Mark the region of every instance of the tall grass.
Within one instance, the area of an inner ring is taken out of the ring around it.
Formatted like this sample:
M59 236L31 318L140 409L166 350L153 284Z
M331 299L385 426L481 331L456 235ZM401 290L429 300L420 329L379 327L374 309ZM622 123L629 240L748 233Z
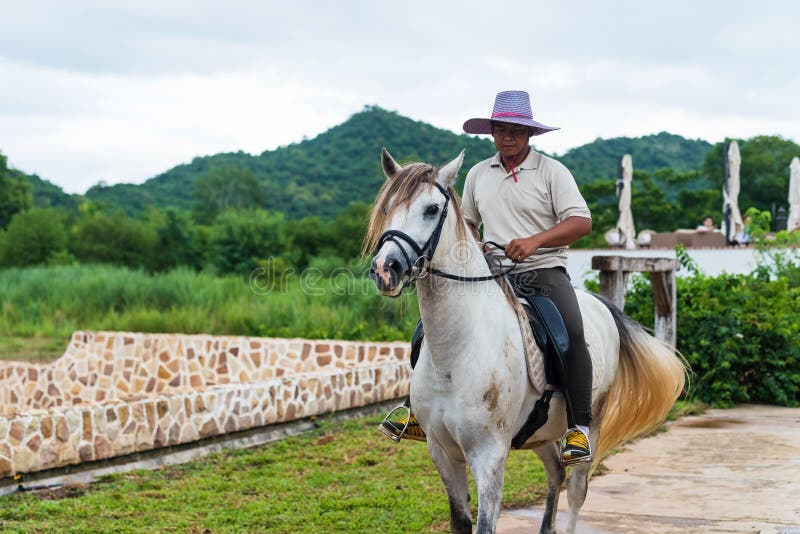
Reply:
M292 275L266 291L266 281L257 279L254 286L247 278L236 276L221 276L181 269L161 274L150 274L144 271L104 265L76 265L0 270L0 336L67 338L74 330L108 330L154 332L204 333L220 335L236 335L346 339L357 340L397 340L410 338L419 313L412 294L393 300L378 296L371 281L359 276L322 277L306 275Z

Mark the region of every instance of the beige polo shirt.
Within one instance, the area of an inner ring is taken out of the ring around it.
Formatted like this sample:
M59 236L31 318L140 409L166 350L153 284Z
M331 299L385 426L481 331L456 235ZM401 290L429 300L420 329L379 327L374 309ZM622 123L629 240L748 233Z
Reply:
M477 164L468 172L463 192L462 211L466 220L478 229L482 223L484 228L483 239L505 245L513 239L528 237L546 230L569 217L575 216L591 218L591 214L570 171L560 162L531 150L525 160L516 168L518 182L502 167L499 152L493 157ZM537 268L567 267L567 247L555 248L542 248L519 264L515 273ZM513 263L505 258L503 264L508 267Z

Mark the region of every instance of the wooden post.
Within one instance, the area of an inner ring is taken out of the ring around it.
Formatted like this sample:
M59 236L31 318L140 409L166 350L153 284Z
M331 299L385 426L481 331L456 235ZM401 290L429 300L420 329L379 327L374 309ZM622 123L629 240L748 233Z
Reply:
M675 278L674 271L667 271L663 272L651 272L650 277L654 293L655 311L655 334L657 338L665 341L674 347L676 344L676 330L677 300Z
M627 283L629 276L629 272L622 271L622 264L620 261L614 270L601 270L599 278L599 289L601 294L621 310L624 310Z
M624 309L627 280L631 272L643 272L649 274L654 292L655 316L655 333L656 337L674 347L676 343L676 326L677 306L675 276L675 271L681 267L677 259L658 257L631 257L616 255L594 256L592 260L592 268L600 271L600 294L616 305L620 310Z

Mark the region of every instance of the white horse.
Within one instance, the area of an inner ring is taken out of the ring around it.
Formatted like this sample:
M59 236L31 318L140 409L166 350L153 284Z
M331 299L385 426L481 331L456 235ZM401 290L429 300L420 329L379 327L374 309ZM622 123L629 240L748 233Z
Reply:
M478 496L477 533L494 532L501 505L505 465L512 441L541 395L528 378L518 306L501 287L505 280L457 281L433 275L444 272L480 279L493 274L461 215L456 194L452 187L463 159L463 153L439 170L419 162L400 167L384 148L381 162L387 179L375 202L364 248L378 249L372 263L373 277L381 294L397 297L407 283L415 280L425 339L411 382L411 405L426 434L429 452L444 484L449 500L452 532L472 532L466 465L476 481ZM686 368L675 352L614 308L588 293L577 291L595 369L603 369L602 382L595 383L590 434L596 462L612 447L647 431L664 419L683 388ZM525 442L541 458L549 480L546 507L540 532L554 534L558 497L567 472L560 464L557 444L567 428L563 398L553 397L547 422ZM574 466L568 484L569 517L568 532L574 532L577 516L586 496L590 464Z

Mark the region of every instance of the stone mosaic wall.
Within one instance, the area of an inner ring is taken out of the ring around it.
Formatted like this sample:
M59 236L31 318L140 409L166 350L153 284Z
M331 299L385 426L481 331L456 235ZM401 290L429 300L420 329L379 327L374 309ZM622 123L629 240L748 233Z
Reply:
M64 356L51 364L0 363L0 478L198 440L212 436L360 406L407 395L410 380L409 347L408 343L384 343L107 332L75 332Z

